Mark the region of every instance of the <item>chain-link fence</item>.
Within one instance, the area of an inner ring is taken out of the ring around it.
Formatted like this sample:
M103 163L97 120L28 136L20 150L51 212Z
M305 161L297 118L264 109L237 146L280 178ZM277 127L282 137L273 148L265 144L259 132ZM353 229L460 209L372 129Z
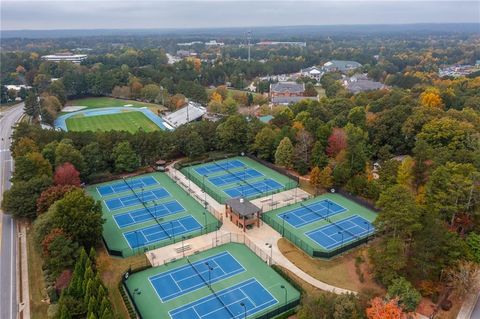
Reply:
M324 251L315 249L312 244L309 243L300 238L296 233L290 231L288 228L284 227L284 221L280 222L276 221L275 218L278 215L272 214L262 214L262 220L273 228L278 232L285 238L301 249L309 255L313 257L324 258L330 258L349 250L360 245L367 243L371 239L371 235L357 240L353 242L345 244L333 250L329 251Z

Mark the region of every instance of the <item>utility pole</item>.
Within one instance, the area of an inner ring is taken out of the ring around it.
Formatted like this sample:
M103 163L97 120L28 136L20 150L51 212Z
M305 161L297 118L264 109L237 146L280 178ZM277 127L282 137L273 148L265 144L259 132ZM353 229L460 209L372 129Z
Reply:
M250 44L251 38L251 31L248 31L247 33L247 37L248 53L248 62L250 62L251 58L251 42Z

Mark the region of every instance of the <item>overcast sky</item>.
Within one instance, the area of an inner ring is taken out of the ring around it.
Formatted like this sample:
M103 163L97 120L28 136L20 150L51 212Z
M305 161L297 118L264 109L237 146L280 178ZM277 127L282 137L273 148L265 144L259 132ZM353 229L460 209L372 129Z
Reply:
M159 0L155 1L137 0L126 1L100 0L67 1L63 0L51 1L1 0L1 29L6 30L31 29L85 29L108 28L122 29L155 28L194 28L239 26L244 27L264 26L370 24L448 23L480 22L480 0L472 1L450 1L446 0L416 1L395 0L369 1L356 0L350 1L240 1L167 1Z

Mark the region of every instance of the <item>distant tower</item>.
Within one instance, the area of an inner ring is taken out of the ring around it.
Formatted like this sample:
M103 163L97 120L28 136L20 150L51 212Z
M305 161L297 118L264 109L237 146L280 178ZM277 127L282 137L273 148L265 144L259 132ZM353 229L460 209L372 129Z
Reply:
M250 62L251 57L251 53L250 49L251 45L251 31L248 31L247 33L247 37L248 53L248 62Z

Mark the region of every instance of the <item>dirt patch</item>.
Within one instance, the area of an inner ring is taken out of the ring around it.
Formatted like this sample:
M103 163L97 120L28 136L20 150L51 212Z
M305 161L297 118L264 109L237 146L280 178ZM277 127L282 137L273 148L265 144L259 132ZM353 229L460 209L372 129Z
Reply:
M130 268L134 268L145 265L146 259L144 255L130 257L128 258L118 258L109 256L104 247L101 247L97 252L97 264L99 273L102 281L108 289L109 296L113 307L115 318L129 318L128 313L118 288L119 283L123 274Z
M358 292L363 289L372 289L376 291L382 292L383 290L379 285L375 283L371 275L370 268L367 261L366 247L357 249L331 260L325 260L312 258L285 239L279 239L278 244L279 248L283 255L298 267L313 277L328 284ZM366 261L359 265L360 270L364 278L363 283L356 271L355 261L357 256L361 256Z

